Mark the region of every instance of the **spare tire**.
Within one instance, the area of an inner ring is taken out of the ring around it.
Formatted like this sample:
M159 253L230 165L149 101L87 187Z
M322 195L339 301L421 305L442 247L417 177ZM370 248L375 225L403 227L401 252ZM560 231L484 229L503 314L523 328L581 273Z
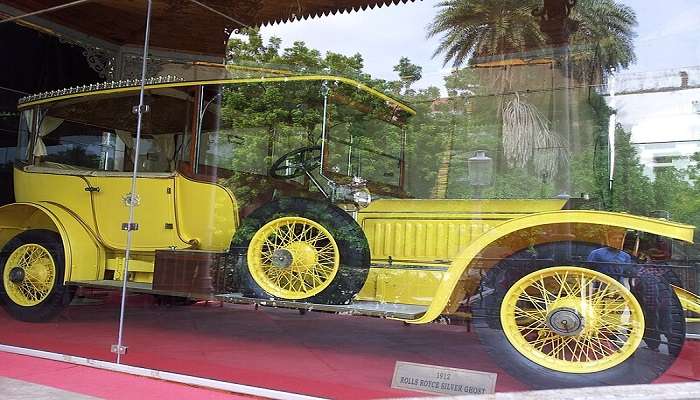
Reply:
M244 295L253 297L330 304L348 304L365 283L370 268L370 252L367 240L361 228L349 214L329 202L300 198L284 198L269 203L252 212L241 224L232 241L231 252L237 256L236 269Z

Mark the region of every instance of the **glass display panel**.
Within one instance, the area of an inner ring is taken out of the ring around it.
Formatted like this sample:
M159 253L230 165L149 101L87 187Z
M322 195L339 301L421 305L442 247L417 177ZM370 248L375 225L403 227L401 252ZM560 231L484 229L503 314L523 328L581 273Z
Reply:
M174 174L176 153L182 150L182 138L188 131L188 111L194 111L186 89L149 90L145 97L149 110L143 124L143 136L137 147L135 135L137 121L131 109L138 98L133 92L128 94L95 95L91 93L58 101L45 102L22 111L19 126L18 152L24 156L14 164L14 201L21 204L9 204L4 215L9 224L3 229L2 280L3 328L1 334L3 344L114 362L117 329L121 305L119 293L127 243L122 224L129 220L124 198L129 196L134 160L138 152L138 186L142 184L146 203L135 215L140 219L147 216L158 225L146 223L131 243L134 249L153 249L153 242L172 246L177 243L172 231L163 227L173 218L174 204L170 195L174 189L162 179ZM149 256L137 255L130 259L136 265L127 276L129 280L143 281L145 273L139 266L149 264ZM95 322L90 333L81 332L87 320ZM75 338L90 336L90 341Z
M20 129L20 149L28 155L15 171L16 201L57 208L44 216L25 204L0 234L3 245L2 343L104 359L117 359L123 364L326 398L369 399L626 385L695 382L699 380L700 253L697 243L700 220L698 111L700 72L696 23L700 9L682 0L661 7L641 0L495 2L452 0L418 2L330 15L230 31L223 64L154 58L148 66L162 75L147 81L140 143L136 141L138 80L19 103L21 113L37 112L34 124ZM46 250L45 257L16 255L24 243ZM21 320L41 322L50 328L21 335L29 324ZM119 340L113 334L120 310L125 319ZM72 263L59 263L69 249ZM52 216L66 226L65 238ZM119 309L122 284L128 291ZM122 338L123 349L108 348ZM139 172L132 187L134 160Z

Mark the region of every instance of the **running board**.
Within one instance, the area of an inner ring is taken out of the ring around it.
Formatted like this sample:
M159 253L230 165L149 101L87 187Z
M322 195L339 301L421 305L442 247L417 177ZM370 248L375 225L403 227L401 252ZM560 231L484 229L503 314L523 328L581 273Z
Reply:
M240 304L253 304L272 307L289 308L310 311L318 311L333 312L352 315L357 315L392 318L409 320L416 319L423 315L427 311L427 306L392 303L385 303L369 301L356 301L343 305L339 305L321 304L293 301L266 299L247 297L240 293L232 293L215 296L219 299L226 302Z
M205 295L188 292L181 292L170 290L159 290L153 289L151 283L127 282L126 288L127 292L159 295L191 298L205 300L217 300L214 295ZM70 281L66 282L66 285L76 286L97 289L122 290L123 286L123 281L109 280L93 280L89 281Z
M206 300L222 301L237 304L253 304L263 306L296 309L310 311L321 311L357 315L392 318L410 320L420 318L426 311L428 306L392 303L384 303L369 301L356 301L343 305L320 304L304 302L266 299L247 297L240 293L235 293L204 296L191 293L156 290L152 289L152 284L148 283L127 282L126 288L128 292L184 297ZM96 280L92 281L68 281L66 285L100 289L121 290L123 286L123 281L107 280Z

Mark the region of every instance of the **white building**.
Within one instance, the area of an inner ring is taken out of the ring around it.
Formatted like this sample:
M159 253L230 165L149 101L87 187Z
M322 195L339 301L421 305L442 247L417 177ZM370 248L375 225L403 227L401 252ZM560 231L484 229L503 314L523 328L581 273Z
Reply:
M645 174L653 180L657 169L671 167L683 170L694 163L690 158L693 154L700 151L700 67L679 68L681 69L646 73L621 73L616 76L616 90L617 120L626 130L631 132L631 141L637 146ZM606 100L610 103L610 96L606 94Z

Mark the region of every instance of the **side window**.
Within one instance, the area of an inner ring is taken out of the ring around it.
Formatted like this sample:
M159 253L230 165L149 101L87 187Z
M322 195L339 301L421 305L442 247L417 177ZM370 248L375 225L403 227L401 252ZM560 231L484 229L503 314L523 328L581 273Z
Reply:
M17 138L15 134L19 119L21 118L21 115L15 112L4 112L0 110L0 168L9 168L15 158L17 142Z
M141 141L139 148L138 170L141 172L170 172L174 170L177 158L177 154L183 150L177 147L182 142L183 134L162 134L156 135L142 134ZM132 155L134 151L133 147L129 146L127 154L127 164L124 165L125 170L133 170L133 159ZM135 143L135 134L132 135L131 143Z
M15 111L7 111L3 110L0 104L0 189L0 205L8 204L14 201L13 194L13 162L17 156L17 128L23 115ZM26 131L26 123L24 128Z
M240 173L266 175L269 167L269 152L271 132L267 127L258 127L253 118L248 118L242 124L240 115L230 111L228 104L237 100L239 94L228 87L218 86L206 86L204 90L204 100L202 106L202 119L200 125L199 141L198 168L198 173L211 174L214 170L220 176Z
M40 125L39 135L43 135L35 144L34 148L35 164L41 166L62 169L83 169L113 171L124 171L125 144L114 131L81 123L48 116L44 116Z
M132 110L133 105L138 103L138 96L133 93L123 94L92 95L53 104L39 111L40 116L30 151L35 165L50 168L124 172L133 171L136 154L136 131L137 119ZM138 159L138 172L174 172L178 152L183 150L182 138L187 131L192 103L188 88L178 89L169 88L147 91L145 99L151 110L143 116Z

